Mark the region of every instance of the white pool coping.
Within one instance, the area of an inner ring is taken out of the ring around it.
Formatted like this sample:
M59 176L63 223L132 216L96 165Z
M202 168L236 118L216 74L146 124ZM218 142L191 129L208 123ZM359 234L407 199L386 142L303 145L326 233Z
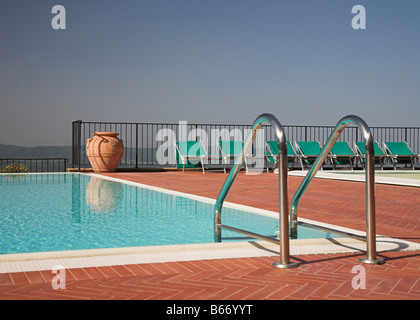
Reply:
M315 176L316 178L338 180L348 181L365 182L365 176L364 171L355 172L349 171L338 172L332 171L321 171L323 170L317 172ZM375 183L378 184L396 185L401 186L420 187L420 180L414 179L408 179L393 177L387 177L381 176L381 173L387 174L391 174L394 172L382 172L382 171L375 175ZM288 173L291 176L296 176L305 177L308 171L292 171ZM419 173L419 171L407 171L406 174ZM394 173L401 175L401 172Z
M248 242L200 244L142 247L107 249L99 249L22 254L2 255L0 265L0 273L27 272L32 271L51 270L56 266L61 266L67 269L121 265L140 264L219 259L227 259L253 257L272 257L279 256L279 246L270 243L258 241ZM331 239L290 240L290 253L292 257L301 255L318 254L359 253L363 254L366 250L366 243L357 240L346 238L335 238ZM377 236L377 252L398 251L407 251L420 250L420 244L403 240Z
M97 249L14 254L0 254L0 273L24 272L46 270L50 270L57 265L67 268L81 268L120 265L156 263L217 259L225 259L251 257L279 256L279 246L274 244L260 241L250 241L248 242L237 242L156 246L102 249ZM366 243L351 238L332 238L330 239L306 239L290 241L290 255L297 255L366 252ZM400 239L391 238L377 235L377 252L396 251L407 251L420 250L420 244ZM193 195L106 176L93 174L89 175L170 194L214 204L214 199ZM225 202L223 206L231 208L271 217L278 217L278 212L271 211L233 203ZM307 219L299 218L300 221L327 227L364 236L365 232L314 221ZM342 174L338 174L343 179Z

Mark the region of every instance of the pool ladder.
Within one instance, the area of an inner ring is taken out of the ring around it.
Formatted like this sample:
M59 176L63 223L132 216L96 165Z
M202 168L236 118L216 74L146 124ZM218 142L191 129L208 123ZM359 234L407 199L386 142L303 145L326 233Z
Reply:
M221 243L221 229L233 231L251 237L280 245L280 260L273 263L273 267L284 268L294 268L300 266L296 263L290 261L290 254L289 231L292 238L297 238L297 226L301 225L326 231L332 233L361 240L367 242L367 256L358 260L364 263L375 264L383 264L384 260L376 258L376 221L375 188L374 151L373 138L370 130L366 123L358 116L350 115L345 117L340 120L308 173L293 197L290 213L290 230L289 230L288 207L288 193L287 172L288 168L287 153L287 142L283 128L277 119L271 114L266 113L257 117L245 142L244 147L235 162L217 198L215 208L215 240ZM300 200L310 183L313 179L346 126L351 123L355 124L361 131L365 142L366 152L366 237L320 226L297 221L297 211ZM257 131L265 122L269 122L273 128L277 140L279 153L279 232L279 240L269 237L222 224L221 215L223 203L244 161L244 157L255 139Z

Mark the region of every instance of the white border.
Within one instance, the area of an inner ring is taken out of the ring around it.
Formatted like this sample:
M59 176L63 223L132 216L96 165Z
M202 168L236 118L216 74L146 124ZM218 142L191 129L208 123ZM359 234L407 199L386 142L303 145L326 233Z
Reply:
M403 186L416 187L420 187L420 180L414 179L408 179L393 177L385 177L380 174L420 174L420 171L411 171L398 172L390 171L385 171L375 172L375 184L382 184ZM327 171L318 171L315 176L316 178L348 181L365 182L365 176L364 171L344 171L339 173L332 171ZM305 177L308 171L294 171L289 173L290 176L296 176Z

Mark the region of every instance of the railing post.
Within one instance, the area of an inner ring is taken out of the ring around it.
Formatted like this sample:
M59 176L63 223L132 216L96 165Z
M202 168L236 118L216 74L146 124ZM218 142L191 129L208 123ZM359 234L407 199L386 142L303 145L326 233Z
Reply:
M278 145L279 153L279 207L280 215L279 219L280 229L279 241L280 245L280 261L272 263L274 267L283 268L293 268L298 266L298 264L290 261L289 241L288 200L287 164L287 148L286 139L283 128L276 118L270 114L262 114L255 120L251 131L248 135L241 153L236 159L234 165L229 174L222 188L216 201L215 210L215 240L221 242L221 228L223 227L240 232L241 231L249 235L252 233L222 225L221 214L223 203L242 165L246 153L251 148L252 144L256 137L256 131L261 128L262 124L267 121L271 124L275 133ZM253 234L258 239L260 235Z
M351 115L343 118L339 121L324 147L308 173L296 192L291 204L290 217L290 233L292 238L297 236L297 211L300 200L307 188L329 153L344 129L348 124L352 123L358 126L365 142L366 156L366 231L367 253L367 257L359 259L361 262L373 264L381 264L385 261L376 258L376 221L375 188L374 147L372 134L367 124L361 118Z
M135 153L136 159L136 163L135 168L138 169L138 147L139 149L138 141L139 137L138 139L138 125L140 124L136 123L136 155Z
M74 169L75 162L77 162L78 171L80 172L81 152L81 130L82 120L76 120L78 121L73 121L72 134L73 134L72 139L72 166Z
M385 263L384 260L376 258L376 206L375 183L375 173L374 148L372 135L368 132L363 132L362 130L362 134L365 139L366 159L366 206L366 229L367 251L367 257L358 259L361 262L371 264L381 264Z

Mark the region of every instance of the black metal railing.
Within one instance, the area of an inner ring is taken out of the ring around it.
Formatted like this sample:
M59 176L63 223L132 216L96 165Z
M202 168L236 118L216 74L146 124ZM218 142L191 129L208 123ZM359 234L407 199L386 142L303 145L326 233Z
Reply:
M202 140L204 146L208 153L220 153L218 149L218 141L226 139L244 140L251 129L251 125L223 124L171 123L134 123L112 122L86 122L79 120L72 123L73 142L72 147L72 168L85 168L90 166L86 153L86 140L91 137L93 132L104 131L119 132L119 138L123 140L125 148L124 154L119 166L129 168L152 167L172 167L176 165L175 158L175 146L173 142L179 140ZM396 141L406 141L416 155L420 153L420 127L370 127L374 139L381 147L383 142ZM312 126L286 125L283 126L287 139L292 142L297 141L318 141L323 145L333 130L335 126ZM353 142L362 141L360 134L355 126L348 126L344 130L338 141L348 141L352 146ZM263 126L260 142L260 147L263 140L276 140L270 126ZM252 152L256 152L255 142ZM256 141L258 145L258 136Z
M4 173L23 172L66 172L68 159L64 158L0 158L0 172Z

